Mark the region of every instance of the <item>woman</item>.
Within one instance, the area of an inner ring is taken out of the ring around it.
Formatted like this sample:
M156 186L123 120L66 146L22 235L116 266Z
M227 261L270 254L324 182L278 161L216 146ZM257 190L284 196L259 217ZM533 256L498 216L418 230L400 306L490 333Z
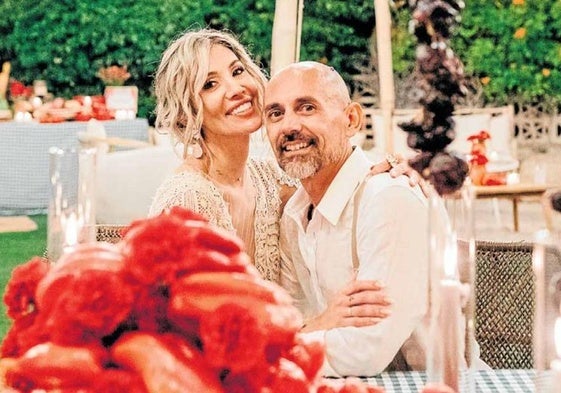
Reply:
M297 182L284 174L273 159L263 160L248 158L250 135L262 126L262 106L265 77L239 42L227 33L210 30L188 32L172 43L164 53L155 77L155 92L158 101L156 111L156 126L170 131L175 139L186 145L184 163L158 189L149 214L154 215L171 206L178 205L189 208L203 215L212 223L237 234L243 241L258 270L267 279L278 282L280 256L278 247L279 223L282 206L297 186Z

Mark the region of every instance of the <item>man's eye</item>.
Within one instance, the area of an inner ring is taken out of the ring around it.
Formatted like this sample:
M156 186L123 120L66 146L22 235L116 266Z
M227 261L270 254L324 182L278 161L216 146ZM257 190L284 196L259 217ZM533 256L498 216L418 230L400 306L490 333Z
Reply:
M301 106L301 110L305 112L310 112L314 110L315 109L313 105L309 104L304 104Z
M282 115L281 111L277 110L273 110L275 111L269 111L267 114L267 118L271 120L273 120L277 119Z

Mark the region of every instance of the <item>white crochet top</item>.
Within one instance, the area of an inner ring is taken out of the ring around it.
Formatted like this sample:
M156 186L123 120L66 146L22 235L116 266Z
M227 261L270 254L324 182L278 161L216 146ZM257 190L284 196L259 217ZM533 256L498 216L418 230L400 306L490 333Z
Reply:
M256 193L254 231L255 245L254 264L264 278L278 283L280 274L279 225L281 210L280 190L282 185L297 187L299 182L287 176L272 159L265 159L249 158L247 165ZM210 223L225 229L231 232L236 233L228 207L220 190L202 172L186 170L169 176L160 186L157 190L149 211L149 216L154 216L173 206L182 206L194 211L206 217Z

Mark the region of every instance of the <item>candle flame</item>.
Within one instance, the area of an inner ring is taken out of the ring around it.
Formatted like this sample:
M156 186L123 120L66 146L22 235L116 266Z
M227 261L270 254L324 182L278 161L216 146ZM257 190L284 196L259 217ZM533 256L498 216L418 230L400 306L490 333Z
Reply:
M75 246L78 242L79 221L75 212L69 213L69 215L64 224L65 224L64 230L65 236L65 246Z

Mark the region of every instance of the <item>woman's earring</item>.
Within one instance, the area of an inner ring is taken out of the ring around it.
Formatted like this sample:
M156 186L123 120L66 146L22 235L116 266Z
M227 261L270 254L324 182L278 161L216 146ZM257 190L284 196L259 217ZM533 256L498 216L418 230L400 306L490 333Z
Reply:
M202 157L203 153L202 146L201 148L200 141L200 134L196 133L198 134L194 135L191 142L187 148L187 155L188 155L196 159L200 159Z

